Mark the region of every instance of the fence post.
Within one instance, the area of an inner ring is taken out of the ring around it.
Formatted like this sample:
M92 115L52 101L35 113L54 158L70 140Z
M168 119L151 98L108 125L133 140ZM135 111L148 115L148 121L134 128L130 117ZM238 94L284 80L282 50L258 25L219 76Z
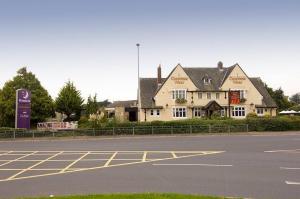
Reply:
M16 133L14 129L13 134L13 138L16 139Z
M55 137L54 132L53 130L52 135L52 137Z
M113 127L113 135L115 135L115 127Z
M34 133L34 131L30 131L32 132L32 138L34 139L35 138Z
M249 124L246 124L246 132L249 132Z
M230 125L228 125L228 133L232 132L231 131Z
M173 126L171 126L171 134L173 134Z
M95 133L95 128L93 128L93 135L96 136Z
M153 126L151 126L151 130L152 136L154 134L154 130Z
M210 123L208 127L209 127L208 131L209 129L209 133L211 133L211 126Z
M192 134L192 125L190 125L190 134Z
M135 134L135 128L134 126L132 130L133 134L134 136Z

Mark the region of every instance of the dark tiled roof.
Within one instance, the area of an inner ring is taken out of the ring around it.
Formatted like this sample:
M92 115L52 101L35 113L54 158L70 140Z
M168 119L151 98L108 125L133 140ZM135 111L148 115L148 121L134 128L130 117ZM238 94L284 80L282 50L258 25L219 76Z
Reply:
M230 73L233 67L227 67L229 68L224 68L221 70L217 68L183 68L184 70L191 79L195 85L199 90L214 91L219 90L223 82L226 77L226 75ZM212 80L210 84L204 84L203 78L207 78Z
M107 108L123 107L132 107L137 106L137 100L129 100L125 101L115 101L107 106Z
M237 64L230 67L224 68L221 70L217 68L183 68L183 69L191 79L195 85L199 90L210 91L215 91L219 90L223 83L227 78ZM141 105L142 108L155 108L155 104L153 98L158 90L157 83L157 78L140 78ZM263 82L258 78L249 78L250 80L263 97L263 103L260 107L277 107L276 104L265 88ZM203 81L204 76L212 79L211 84L205 85ZM163 82L168 78L162 78L162 84Z
M263 82L260 78L249 78L253 84L259 92L263 97L263 100L262 105L257 105L260 107L277 107L276 103L275 102L268 92Z
M141 104L142 102L141 107L144 108L148 108L155 107L155 105L153 99L154 96L158 88L157 85L157 78L140 78L140 86ZM162 82L166 81L165 80L165 78L162 78Z

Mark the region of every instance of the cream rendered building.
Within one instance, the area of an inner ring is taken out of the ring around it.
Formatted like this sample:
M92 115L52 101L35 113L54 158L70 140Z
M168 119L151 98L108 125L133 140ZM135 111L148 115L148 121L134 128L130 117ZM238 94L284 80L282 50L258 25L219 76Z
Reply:
M269 115L276 116L276 112L277 106L265 88L263 83L260 78L249 78L238 64L228 67L223 67L222 62L219 62L217 67L211 68L187 68L183 67L179 64L174 68L167 78L161 78L161 66L158 67L158 71L157 78L140 78L140 92L138 102L138 117L139 121L152 121L159 120L166 121L201 117L205 116L208 117L216 113L222 116L230 117L238 119L246 117L250 113L255 113L259 116Z

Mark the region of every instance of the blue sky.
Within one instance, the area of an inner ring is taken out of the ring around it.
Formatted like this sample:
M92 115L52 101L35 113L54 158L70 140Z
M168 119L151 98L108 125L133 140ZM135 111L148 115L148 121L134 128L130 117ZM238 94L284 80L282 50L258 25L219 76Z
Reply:
M14 76L19 67L27 66L29 70L36 74L42 84L54 98L65 82L69 80L73 81L85 98L90 94L97 93L100 99L120 100L135 99L137 86L136 42L141 43L141 76L146 77L156 76L156 66L162 64L163 77L167 75L178 63L188 67L215 67L218 61L222 61L226 67L238 62L249 76L259 76L272 87L276 88L281 87L289 95L300 91L300 56L300 1L242 0L231 1L211 0L186 0L182 1L168 0L109 0L105 1L97 0L0 0L0 88L8 80Z

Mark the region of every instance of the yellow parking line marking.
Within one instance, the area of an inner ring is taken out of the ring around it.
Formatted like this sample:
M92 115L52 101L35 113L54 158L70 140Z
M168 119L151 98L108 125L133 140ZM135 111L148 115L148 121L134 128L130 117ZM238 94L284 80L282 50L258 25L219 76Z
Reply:
M12 160L9 161L0 165L0 167L8 164L16 161L29 156L34 154L38 152L36 151L34 151L34 152L27 154L16 159Z
M145 151L142 158L142 162L146 162L147 152L148 151Z
M177 156L173 150L171 153L173 157L173 158L177 158Z
M53 158L61 154L62 153L64 152L62 151L48 158L33 165L25 169L24 169L16 174L13 175L6 179L9 179L7 180L12 179L21 174L41 164L52 158Z
M177 163L173 164L169 163L171 164L162 164L164 163L160 164L155 164L155 163L151 165L158 166L199 166L214 167L231 167L234 165L225 165L209 164L175 164Z
M281 152L287 152L300 151L300 149L292 149L288 150L277 150L263 151L268 153Z
M117 154L119 152L115 152L105 164L104 167L108 167L110 163L114 158Z
M14 151L8 151L2 154L0 154L0 156L8 155L10 153Z
M280 169L289 170L300 170L300 168L296 168L286 167L280 167Z
M168 158L153 159L149 159L145 162L144 163L141 159L137 159L140 161L122 163L120 164L116 164L110 165L111 161L116 159L114 159L117 154L126 154L121 152L124 152L122 151L114 151L113 154L110 152L112 155L107 161L104 165L94 167L86 168L70 168L61 174L61 169L56 169L56 168L52 170L44 169L33 169L35 168L28 169L27 167L27 171L33 170L48 171L57 171L59 172L54 172L43 174L27 176L20 177L16 177L12 178L12 177L5 179L0 179L0 183L2 181L7 181L25 179L40 177L51 176L53 175L64 174L83 171L94 170L103 168L116 167L130 165L145 163L164 160L168 160L175 159L173 156ZM202 152L204 151L174 151L175 154L186 153L181 156L177 157L177 159L190 157L207 155L221 153L226 152L224 151L205 151L205 153ZM171 151L152 151L154 153L171 153ZM136 153L136 151L126 151L126 153L132 153L132 152ZM139 151L140 155L146 151ZM150 153L151 151L147 151L147 153ZM59 152L64 154L66 152ZM44 160L42 161L48 161L46 160L48 159ZM26 155L30 155L32 154L28 154ZM101 151L96 151L99 152Z
M60 173L62 173L69 169L71 167L82 159L90 153L91 152L88 152L86 153L76 160L60 171Z
M291 185L300 185L300 182L286 181L285 182L286 184Z

